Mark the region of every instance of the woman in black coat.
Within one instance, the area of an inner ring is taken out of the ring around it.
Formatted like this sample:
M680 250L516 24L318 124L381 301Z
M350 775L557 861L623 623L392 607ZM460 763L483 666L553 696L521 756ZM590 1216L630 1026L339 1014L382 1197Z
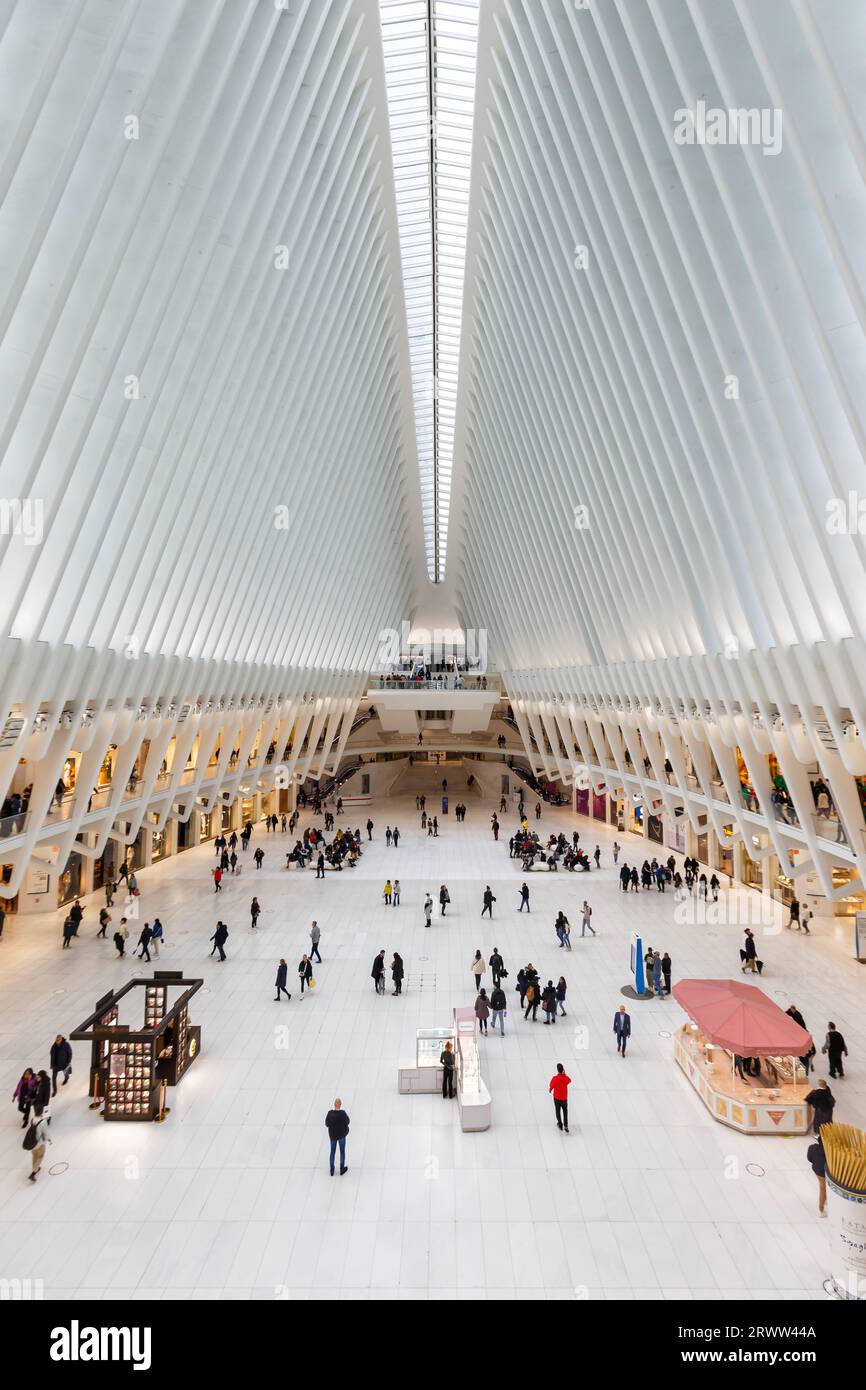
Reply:
M300 993L303 999L305 987L313 977L312 964L305 953L298 965L298 973L300 984Z
M402 983L404 976L404 964L400 955L395 952L392 963L391 972L394 985L393 995L400 995L402 992Z

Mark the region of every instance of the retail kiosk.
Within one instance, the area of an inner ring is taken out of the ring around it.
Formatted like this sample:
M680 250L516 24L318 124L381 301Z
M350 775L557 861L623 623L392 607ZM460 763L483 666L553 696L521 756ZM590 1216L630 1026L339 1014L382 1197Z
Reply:
M176 1086L200 1053L201 1029L189 1020L189 1001L203 985L203 980L184 979L182 972L155 972L152 979L136 978L98 1000L92 1015L70 1034L71 1039L91 1041L90 1093L93 1097L92 1109L101 1107L104 1120L151 1121L163 1118L167 1111L164 1105L165 1086ZM120 1021L121 1006L124 999L140 1004L144 1024L138 1028Z
M398 1087L401 1094L436 1094L442 1091L442 1067L439 1059L446 1043L451 1041L455 1056L455 1090L462 1129L467 1132L486 1130L491 1124L492 1098L481 1076L477 1036L477 1021L473 1007L455 1008L453 1027L418 1029L416 1033L416 1054L414 1062L402 1062L398 1071Z
M674 1035L675 1060L715 1120L744 1133L803 1135L809 1133L809 1109L805 1098L811 1086L799 1059L808 1055L813 1045L812 1036L756 987L730 980L685 980L674 986L671 993L690 1018ZM761 1075L738 1074L737 1058L760 1058Z

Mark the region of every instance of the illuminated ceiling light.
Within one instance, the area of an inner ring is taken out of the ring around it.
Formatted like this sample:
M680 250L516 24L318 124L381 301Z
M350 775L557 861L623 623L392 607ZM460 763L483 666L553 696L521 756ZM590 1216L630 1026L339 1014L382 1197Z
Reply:
M407 320L428 577L433 583L444 580L452 475L471 168L479 9L478 0L380 0L380 7Z

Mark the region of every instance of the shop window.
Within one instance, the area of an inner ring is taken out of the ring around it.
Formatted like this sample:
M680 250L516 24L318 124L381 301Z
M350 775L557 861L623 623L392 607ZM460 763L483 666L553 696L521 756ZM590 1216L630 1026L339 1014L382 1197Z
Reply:
M71 902L80 895L82 875L82 858L76 851L70 854L66 865L58 880L58 895L57 900L58 906L63 906Z

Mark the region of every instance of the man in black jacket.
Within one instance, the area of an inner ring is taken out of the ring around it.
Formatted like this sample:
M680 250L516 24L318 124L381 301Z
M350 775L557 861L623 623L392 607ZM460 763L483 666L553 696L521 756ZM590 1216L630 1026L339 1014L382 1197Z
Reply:
M212 956L217 950L219 953L219 958L220 962L224 961L226 957L224 949L224 945L228 935L228 929L223 922L218 922L215 932L210 939L213 941L214 945L210 954Z
M335 1171L334 1164L336 1151L338 1144L340 1151L340 1175L344 1175L348 1171L345 1161L346 1138L348 1134L350 1122L348 1115L343 1109L341 1099L335 1098L333 1109L328 1112L325 1121L330 1140L330 1157L329 1161L330 1175L333 1176Z
M499 952L497 947L494 946L493 952L488 962L491 969L493 986L495 989L499 986L504 965L503 958Z
M822 1052L828 1055L830 1077L844 1077L844 1072L842 1058L848 1056L844 1038L837 1029L834 1021L827 1024L828 1030Z
M72 1067L72 1051L70 1043L63 1035L57 1035L55 1041L50 1050L50 1064L52 1076L52 1094L56 1097L57 1089L56 1079L59 1072L63 1070L64 1076L63 1085L67 1084Z

